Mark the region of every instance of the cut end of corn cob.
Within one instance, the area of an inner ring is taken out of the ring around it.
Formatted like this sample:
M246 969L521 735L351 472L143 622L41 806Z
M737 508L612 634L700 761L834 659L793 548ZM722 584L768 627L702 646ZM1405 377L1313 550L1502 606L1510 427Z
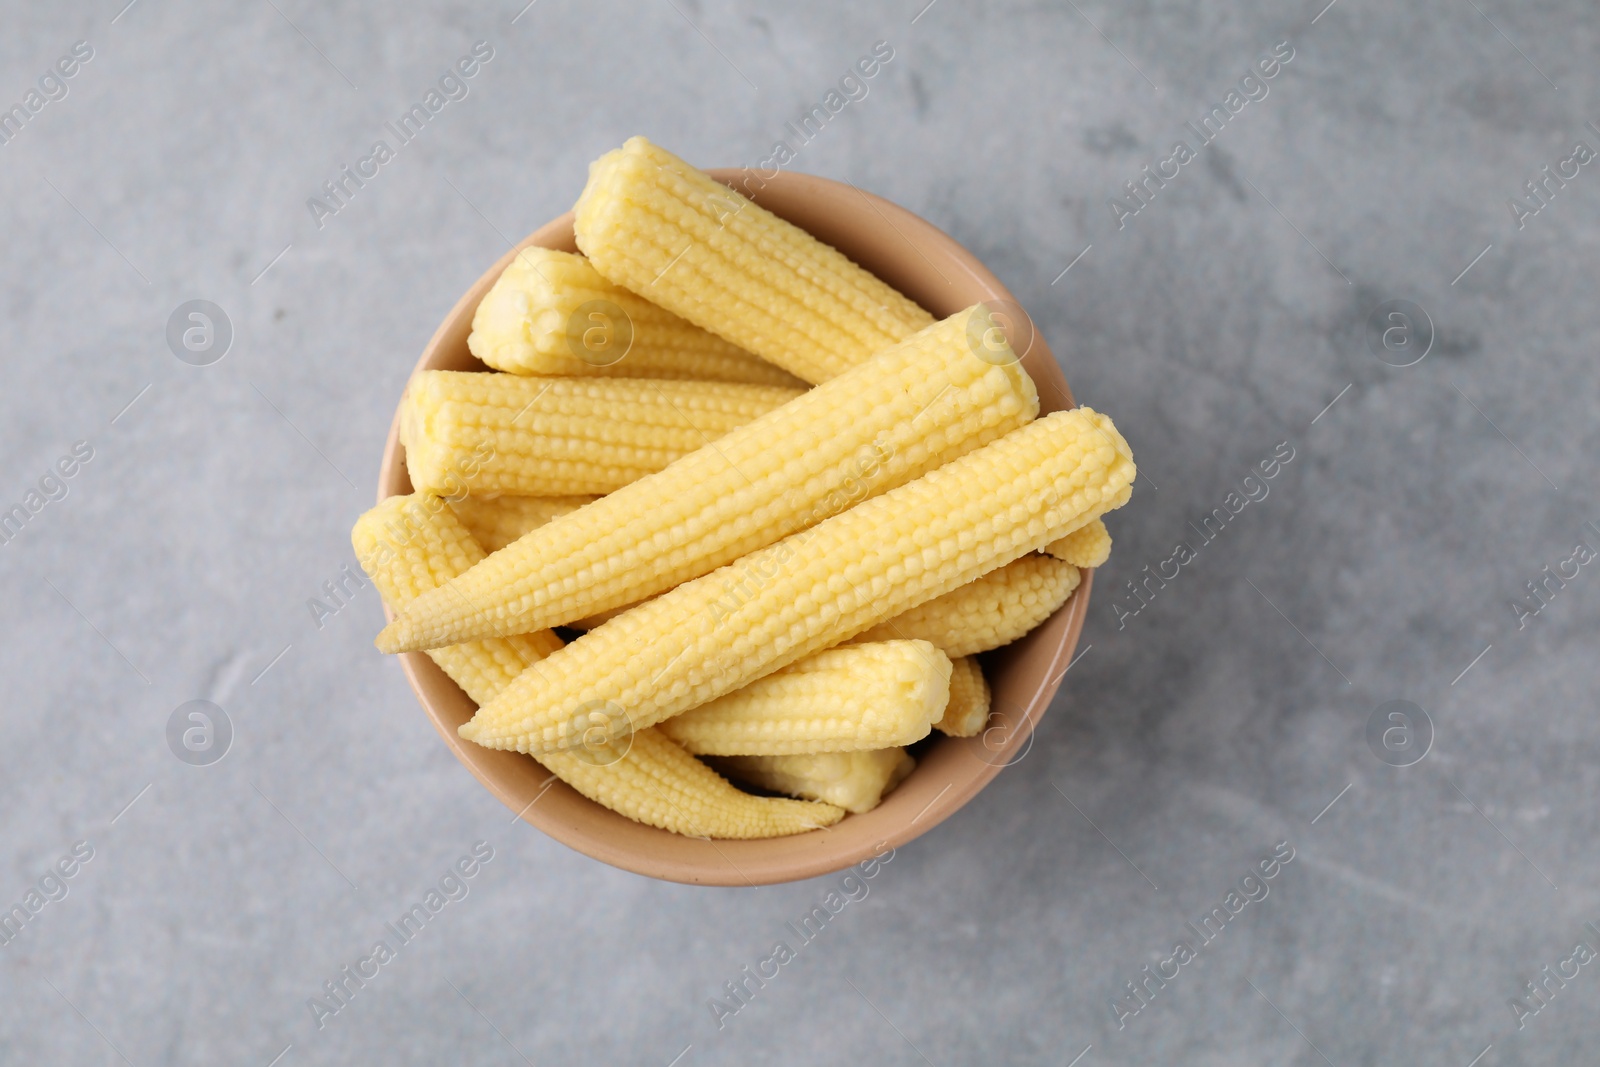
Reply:
M859 814L873 810L915 767L915 760L901 747L869 751L772 756L735 756L719 758L716 763L732 776L760 788L837 805L852 813Z
M658 469L799 396L799 389L714 382L663 381L619 378L531 378L508 374L426 370L413 375L401 405L400 432L408 471L415 490L456 497L468 494L505 493L532 496L596 495L608 493Z
M950 699L942 716L933 726L941 732L953 737L972 737L982 732L990 714L991 694L978 662L974 656L963 656L952 661L953 665L950 686Z
M570 722L573 711L599 699L626 709L634 729L645 728L710 701L1004 565L1127 501L1136 469L1126 443L1107 417L1084 407L1048 415L907 484L871 499L724 568L674 588L595 629L529 671L473 719L473 737L487 746L537 752L563 749L578 741ZM740 598L729 604L727 584L747 580Z
M637 601L708 572L903 483L1028 423L1037 414L1037 389L1019 364L976 359L968 343L971 323L990 321L984 308L977 307L955 314L700 450L581 509L532 532L438 594L419 600L381 636L379 648L400 651L563 624ZM731 581L728 596L738 599L747 578Z
M965 657L1011 643L1034 629L1062 606L1081 582L1079 568L1046 555L1030 553L939 597L919 605L859 635L858 641L914 639L927 640L953 658Z
M577 242L602 276L810 382L823 382L933 322L927 312L837 251L640 136L591 163L588 181L574 209ZM756 192L765 180L747 170L746 190Z
M836 823L845 813L840 807L821 803L755 797L742 792L655 730L642 730L596 751L551 753L537 758L552 772L584 796L635 821L682 834L723 838L760 838L788 835ZM425 494L389 498L357 520L351 538L358 556L388 606L397 611L423 591L439 587L484 556L443 499ZM516 676L562 646L556 634L543 632L458 645L429 652L430 657L478 704L486 703L507 687Z
M592 496L537 497L509 495L469 496L448 501L451 509L484 551L492 554L529 532L596 499Z
M926 641L889 641L832 649L812 655L738 690L664 722L660 729L691 753L717 755L780 755L868 750L909 744L926 736L949 702L950 660Z
M528 248L520 251L476 308L468 349L488 366L516 374L717 380L742 383L802 387L804 383L777 367L604 279L582 255L541 248Z
M1081 568L1094 568L1104 564L1109 557L1112 545L1112 539L1103 521L1096 519L1070 534L1047 545L1044 550L1049 555Z

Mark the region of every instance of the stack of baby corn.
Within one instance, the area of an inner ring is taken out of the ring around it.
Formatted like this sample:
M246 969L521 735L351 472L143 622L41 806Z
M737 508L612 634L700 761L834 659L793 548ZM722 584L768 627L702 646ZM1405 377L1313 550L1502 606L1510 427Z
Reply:
M753 838L800 833L873 808L915 765L906 747L936 731L967 738L984 730L990 696L975 655L1018 639L1057 610L1111 546L1100 516L1128 501L1135 470L1129 448L1108 418L1084 407L1039 418L1037 392L983 305L938 320L839 253L641 138L634 138L594 163L574 215L579 254L523 249L478 306L468 347L497 373L422 371L412 379L402 404L401 435L414 494L389 498L356 522L354 548L395 616L376 641L384 652L426 651L479 707L460 735L487 747L525 752L586 797L649 826L702 837ZM764 793L736 789L719 771Z

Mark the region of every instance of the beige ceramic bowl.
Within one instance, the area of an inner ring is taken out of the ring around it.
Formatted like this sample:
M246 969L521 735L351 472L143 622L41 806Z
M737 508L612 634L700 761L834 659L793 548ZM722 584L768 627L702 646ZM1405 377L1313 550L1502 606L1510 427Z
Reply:
M546 789L549 773L526 755L483 748L459 738L456 728L471 717L476 707L423 653L401 654L402 665L422 705L452 753L510 810L555 839L597 860L648 876L682 883L739 886L777 883L824 875L859 862L885 847L897 847L932 829L974 797L1004 766L1026 754L1033 726L1055 693L1078 640L1089 599L1092 574L1087 574L1073 597L1044 624L1017 643L983 656L983 667L994 694L994 714L984 736L963 740L938 736L923 742L915 772L869 814L850 815L833 827L788 837L753 841L706 841L640 825L593 803L558 781ZM836 248L941 318L981 301L1012 301L1009 292L974 256L937 228L903 209L850 186L810 175L781 173L754 197L760 204ZM514 256L513 250L492 266L455 305L424 350L416 369L487 370L468 352L467 339L476 305ZM1044 413L1074 406L1064 377L1042 338L1015 336L1031 332L1023 315L1024 328L1008 331L1037 387ZM383 457L377 498L411 492L396 414ZM538 229L519 245L576 251L570 212ZM712 170L711 175L731 184L739 170Z

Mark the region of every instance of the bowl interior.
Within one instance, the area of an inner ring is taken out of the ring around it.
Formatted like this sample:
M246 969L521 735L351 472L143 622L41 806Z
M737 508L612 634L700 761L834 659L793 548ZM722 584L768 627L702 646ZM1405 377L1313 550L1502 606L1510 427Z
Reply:
M476 707L424 653L400 656L411 686L448 747L493 794L523 819L568 846L611 865L648 876L691 884L756 885L803 879L837 871L923 834L963 806L1008 763L1025 754L1036 719L1046 710L1077 644L1093 583L1090 571L1074 595L1046 622L1020 641L981 657L993 694L994 713L985 734L968 740L943 737L924 743L915 771L871 813L848 816L833 827L790 837L751 841L712 841L678 835L636 823L582 797L526 755L483 748L459 738L456 728L471 717ZM981 301L1013 301L1011 295L977 259L940 230L909 212L853 186L810 175L780 173L751 195L757 203L833 246L941 318ZM415 369L487 370L466 348L475 306L519 249L529 245L576 252L570 212L538 229L487 271L455 305L426 348ZM1061 410L1074 405L1064 376L1044 341L1023 316L1008 331L1038 389L1042 412ZM398 432L398 411L385 448L377 498L411 492ZM713 176L732 185L740 170L711 170Z

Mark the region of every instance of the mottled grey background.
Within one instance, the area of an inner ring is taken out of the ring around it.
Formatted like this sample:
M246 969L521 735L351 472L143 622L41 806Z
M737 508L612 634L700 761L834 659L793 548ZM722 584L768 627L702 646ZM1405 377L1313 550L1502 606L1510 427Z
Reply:
M0 716L0 902L13 902L80 839L95 856L0 956L0 1062L22 1064L807 1064L849 1062L1069 1064L1563 1064L1593 1061L1600 966L1585 967L1519 1030L1510 999L1600 922L1595 698L1600 566L1584 567L1523 630L1511 605L1597 521L1600 180L1587 165L1520 231L1506 200L1581 140L1599 149L1594 7L1485 0L1255 2L738 4L715 0L406 5L98 2L3 5L0 102L15 103L80 38L95 56L0 152L5 390L0 403L0 505L16 504L74 441L89 440L95 457L0 553L5 701ZM370 500L384 433L411 363L456 296L515 239L571 205L593 156L640 132L703 165L753 163L879 39L895 58L792 164L878 192L942 226L984 259L1038 318L1080 398L1115 414L1145 473L1098 583L1083 648L1031 753L956 817L900 852L824 933L719 1032L706 1004L836 880L750 890L685 888L611 870L510 819L444 750L401 677L370 645L381 613L370 587L318 630L304 603L353 559L346 532ZM305 1003L480 838L495 850L470 890L319 1031ZM428 129L319 230L305 203L480 38L495 57ZM1280 840L1297 851L1270 889L1120 1031L1109 1003ZM1120 231L1109 202L1282 39L1293 61ZM1296 457L1215 541L1119 630L1118 598L1282 441ZM1420 303L1436 327L1428 358L1404 370L1380 363L1364 340L1368 313L1389 298ZM1401 698L1428 710L1437 739L1417 766L1387 767L1363 740L1372 709ZM166 318L191 298L224 307L236 336L220 363L190 367L167 350ZM190 767L167 749L168 716L194 698L223 706L236 735L222 762Z

